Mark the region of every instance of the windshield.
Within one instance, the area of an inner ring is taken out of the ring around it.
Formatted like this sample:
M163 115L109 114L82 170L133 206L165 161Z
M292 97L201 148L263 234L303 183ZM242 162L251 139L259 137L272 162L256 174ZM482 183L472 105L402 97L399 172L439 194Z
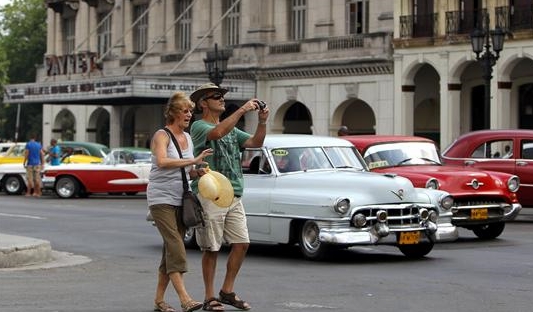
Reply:
M300 147L298 148L280 148L271 150L275 165L280 173L289 172L323 169L344 168L354 168L360 170L365 170L365 166L358 157L354 148L348 147Z
M439 156L434 144L427 142L399 142L395 143L381 144L369 147L365 153L364 158L370 169L376 168L405 165L410 165L441 164Z

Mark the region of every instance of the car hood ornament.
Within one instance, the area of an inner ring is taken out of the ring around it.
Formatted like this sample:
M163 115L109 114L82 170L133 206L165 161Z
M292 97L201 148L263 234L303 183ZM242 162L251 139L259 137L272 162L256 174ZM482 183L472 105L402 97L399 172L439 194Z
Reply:
M391 190L391 192L395 195L401 200L403 200L404 196L404 190L402 189L397 190L399 191L395 191Z
M467 183L467 185L472 187L473 189L477 190L479 187L484 185L484 183L483 182L479 182L477 179L473 179L471 182Z

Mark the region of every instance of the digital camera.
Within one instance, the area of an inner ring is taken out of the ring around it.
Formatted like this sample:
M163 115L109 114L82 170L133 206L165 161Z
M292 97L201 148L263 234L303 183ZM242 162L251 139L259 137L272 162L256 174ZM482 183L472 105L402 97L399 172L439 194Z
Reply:
M254 102L258 104L260 110L264 110L266 107L267 106L266 102L265 102L261 100L255 100Z

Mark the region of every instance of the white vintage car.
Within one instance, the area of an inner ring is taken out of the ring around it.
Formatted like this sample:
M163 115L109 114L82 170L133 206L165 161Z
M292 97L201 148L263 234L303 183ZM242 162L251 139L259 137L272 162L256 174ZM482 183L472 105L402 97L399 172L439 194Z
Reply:
M298 244L303 256L309 259L319 259L326 255L329 248L344 248L357 245L392 244L398 247L403 254L413 258L422 257L429 253L437 240L457 240L457 228L451 224L451 208L454 199L446 192L413 187L411 181L399 176L369 172L365 163L352 144L340 138L304 135L267 135L263 148L245 149L242 154L242 162L245 184L243 199L247 218L250 239L255 242ZM190 245L194 243L193 231L187 231L186 244Z

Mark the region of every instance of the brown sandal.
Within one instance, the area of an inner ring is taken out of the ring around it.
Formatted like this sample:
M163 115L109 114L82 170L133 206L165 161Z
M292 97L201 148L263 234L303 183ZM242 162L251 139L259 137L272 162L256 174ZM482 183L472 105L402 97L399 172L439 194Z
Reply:
M221 290L219 293L219 301L225 304L231 305L239 309L244 310L250 310L251 306L245 301L240 299L236 299L238 298L235 292L227 293L226 293Z
M213 297L204 301L203 306L203 310L206 311L224 311L224 306L220 303L218 299L214 297Z
M163 301L156 303L154 306L154 311L163 312L176 312L176 310L174 308L164 301Z
M181 304L182 310L184 312L190 312L195 311L201 308L202 308L203 304L194 300L191 299L191 300L184 304Z

